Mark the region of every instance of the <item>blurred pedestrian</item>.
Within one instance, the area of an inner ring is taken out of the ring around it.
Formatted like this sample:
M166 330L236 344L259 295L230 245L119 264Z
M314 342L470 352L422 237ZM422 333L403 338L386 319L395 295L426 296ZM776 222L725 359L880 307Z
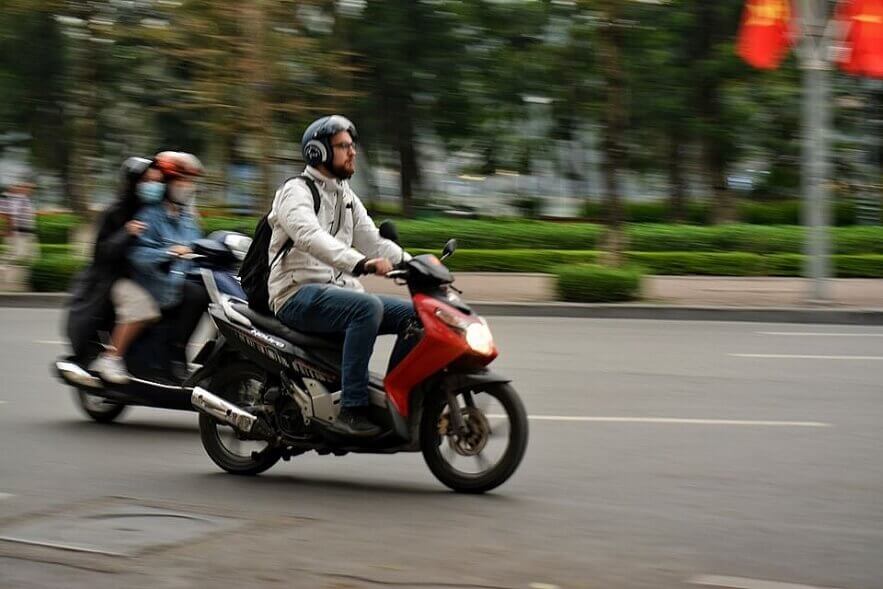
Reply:
M9 263L16 265L26 265L38 256L38 245L36 233L36 219L31 197L35 187L33 180L29 175L23 175L13 180L3 194L4 198L2 212L5 220L7 253L6 257Z

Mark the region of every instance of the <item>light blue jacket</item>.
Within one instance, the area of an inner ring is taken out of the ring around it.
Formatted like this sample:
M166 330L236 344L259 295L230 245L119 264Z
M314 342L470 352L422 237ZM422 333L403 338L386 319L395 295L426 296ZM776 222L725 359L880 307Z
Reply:
M167 251L174 245L192 246L193 242L203 236L190 209L182 209L178 217L169 213L164 202L143 207L134 218L143 222L148 226L130 248L128 256L133 270L133 279L146 289L163 309L173 307L181 301L181 285L184 281L186 272L192 268L193 263L173 256Z

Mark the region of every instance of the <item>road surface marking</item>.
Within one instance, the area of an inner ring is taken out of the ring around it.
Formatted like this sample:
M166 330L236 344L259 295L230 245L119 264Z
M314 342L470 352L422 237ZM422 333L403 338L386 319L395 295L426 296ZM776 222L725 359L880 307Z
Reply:
M65 342L58 340L36 340L33 342L38 344L53 345L61 345L65 344Z
M883 356L850 356L828 355L805 355L783 354L754 354L735 353L729 354L731 357L769 359L801 359L824 360L847 360L876 361L883 360Z
M788 427L813 427L817 428L832 427L831 423L808 421L783 421L749 420L709 419L679 418L650 417L600 416L565 416L543 415L530 415L527 419L535 421L582 422L640 423L677 424L708 425L749 426ZM500 414L490 414L489 418L504 418L507 416Z
M8 499L14 497L14 494L6 493L0 493L0 500L3 500Z
M90 554L95 554L121 557L129 555L123 553L87 548L80 546L26 539L8 536L0 536L0 540L33 546L37 546Z
M734 589L835 589L828 587L822 587L757 579L711 575L703 575L692 578L687 582L690 584Z
M776 336L799 336L822 337L883 337L883 333L839 333L817 332L778 332L758 331L756 334Z

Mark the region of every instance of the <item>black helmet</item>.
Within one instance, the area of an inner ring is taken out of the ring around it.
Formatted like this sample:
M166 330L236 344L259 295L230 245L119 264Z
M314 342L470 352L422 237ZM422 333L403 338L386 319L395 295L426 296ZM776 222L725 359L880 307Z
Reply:
M133 157L126 158L121 167L122 179L124 183L129 182L137 182L150 166L152 162L148 159L140 157Z
M321 164L329 165L332 160L332 148L330 142L331 137L339 132L346 131L351 135L353 142L357 141L357 132L353 123L348 119L340 115L329 115L316 120L308 126L302 137L302 152L304 159L308 165L315 166Z

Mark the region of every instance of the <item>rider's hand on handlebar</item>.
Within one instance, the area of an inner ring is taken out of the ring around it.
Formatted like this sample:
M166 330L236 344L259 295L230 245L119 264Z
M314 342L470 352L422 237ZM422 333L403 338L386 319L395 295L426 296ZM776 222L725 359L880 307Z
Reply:
M189 247L182 245L173 245L168 251L173 254L179 256L187 255L193 252Z
M378 276L384 276L389 272L393 270L393 264L388 260L384 258L377 258L366 261L364 268L366 274L372 273Z

